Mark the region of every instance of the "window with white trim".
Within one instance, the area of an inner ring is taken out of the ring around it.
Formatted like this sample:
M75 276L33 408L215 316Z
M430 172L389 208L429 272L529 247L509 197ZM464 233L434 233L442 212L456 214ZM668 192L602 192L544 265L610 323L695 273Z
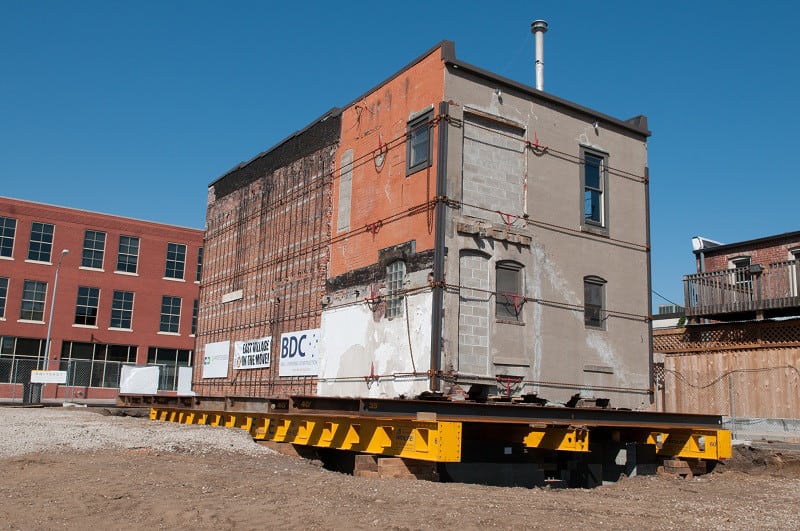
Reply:
M0 216L0 256L9 258L13 256L13 248L15 236L17 219Z
M733 283L734 295L733 299L738 302L739 301L749 300L752 296L752 274L750 268L752 262L750 256L733 257L729 261L729 266L733 271Z
M25 280L23 284L23 290L21 302L20 320L38 321L42 323L44 315L45 301L47 289L47 283L45 282L30 280Z
M49 262L51 257L54 229L54 225L40 222L32 222L31 229L28 254L28 259L34 261Z
M110 328L125 329L127 330L132 329L132 316L134 297L134 292L127 291L115 290L113 294L110 322Z
M5 311L7 298L8 288L8 278L4 277L0 277L0 318L5 318Z
M116 271L137 274L139 250L139 237L121 235L119 241L118 255Z
M581 183L583 192L582 209L582 219L584 225L593 226L603 228L607 226L607 195L606 191L607 175L607 157L599 153L582 150L582 168Z
M162 332L173 333L179 333L179 328L181 305L181 298L172 296L162 296L162 302L160 324L159 330Z
M82 256L81 266L96 269L102 269L103 263L106 236L105 232L86 229L85 233Z
M198 316L199 303L198 299L194 299L193 306L192 320L191 329L191 335L196 335Z
M184 272L186 256L186 245L175 243L168 243L166 257L165 278L184 279Z
M201 278L203 264L204 252L204 248L199 246L198 251L197 265L196 276L196 282L200 282Z
M96 326L99 303L99 288L91 287L79 286L78 289L74 324L92 326Z

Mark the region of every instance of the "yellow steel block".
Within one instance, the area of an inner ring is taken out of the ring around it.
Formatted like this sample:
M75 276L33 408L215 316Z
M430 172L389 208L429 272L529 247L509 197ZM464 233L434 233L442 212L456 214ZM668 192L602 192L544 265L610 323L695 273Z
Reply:
M220 412L196 412L189 410L160 409L151 408L150 419L191 424L208 424L214 426L237 427L248 431L254 439L305 445L431 461L459 462L461 455L461 434L462 426L460 422L440 422L425 420L370 419L349 417L311 417L300 414L263 414Z
M250 432L252 437L257 440L263 440L267 439L267 435L269 430L270 419L264 416L260 416L255 419L251 427Z
M532 428L527 435L522 439L526 447L561 451L578 452L589 452L589 435L588 430L580 428L548 427L540 428Z
M732 456L731 432L727 430L677 430L666 432L652 432L648 435L647 443L655 445L658 455L666 456L715 460L726 459Z
M329 446L333 441L335 435L338 428L339 424L334 422L323 422L321 432L319 439L320 446Z

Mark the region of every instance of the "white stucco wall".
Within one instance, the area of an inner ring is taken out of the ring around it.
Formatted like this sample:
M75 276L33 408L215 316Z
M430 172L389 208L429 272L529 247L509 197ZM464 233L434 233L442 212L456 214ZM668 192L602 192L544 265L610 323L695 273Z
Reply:
M367 303L329 309L322 313L319 375L317 394L323 396L365 397L376 398L414 397L428 389L428 378L426 374L430 367L430 340L432 297L430 291L407 296L408 314L390 320L384 317L376 321Z

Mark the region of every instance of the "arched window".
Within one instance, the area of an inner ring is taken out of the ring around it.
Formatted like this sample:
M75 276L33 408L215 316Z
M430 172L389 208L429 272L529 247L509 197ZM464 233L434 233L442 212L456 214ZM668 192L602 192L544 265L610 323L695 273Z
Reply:
M522 265L516 262L510 261L499 261L496 266L496 318L505 320L522 321L522 308L524 301L524 296L522 284Z
M585 276L584 279L584 324L588 328L606 329L605 300L605 280L596 276Z
M402 291L406 273L405 263L400 260L396 260L388 265L386 270L387 280L386 317L391 318L397 317L403 315L403 296Z

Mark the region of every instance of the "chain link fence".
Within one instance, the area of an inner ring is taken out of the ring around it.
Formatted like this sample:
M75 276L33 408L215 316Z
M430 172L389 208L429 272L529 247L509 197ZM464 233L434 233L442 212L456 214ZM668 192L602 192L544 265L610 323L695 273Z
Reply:
M66 384L58 384L63 391L59 391L59 395L70 401L85 399L89 388L104 388L119 389L121 372L124 365L134 365L125 362L82 360L78 359L61 359L58 370L67 372ZM0 384L13 384L1 387L9 390L0 395L0 399L8 399L12 402L20 402L24 404L40 403L42 384L31 384L31 372L41 368L41 360L35 358L15 357L13 358L0 358ZM137 366L159 366L159 391L177 391L177 366L165 364L149 364Z
M792 365L747 369L736 369L725 372L710 380L702 381L703 376L695 374L685 374L662 366L655 371L655 387L662 398L662 411L669 412L714 414L723 416L724 428L731 430L733 438L748 439L772 438L786 440L800 440L800 413L795 406L800 386L800 370Z

